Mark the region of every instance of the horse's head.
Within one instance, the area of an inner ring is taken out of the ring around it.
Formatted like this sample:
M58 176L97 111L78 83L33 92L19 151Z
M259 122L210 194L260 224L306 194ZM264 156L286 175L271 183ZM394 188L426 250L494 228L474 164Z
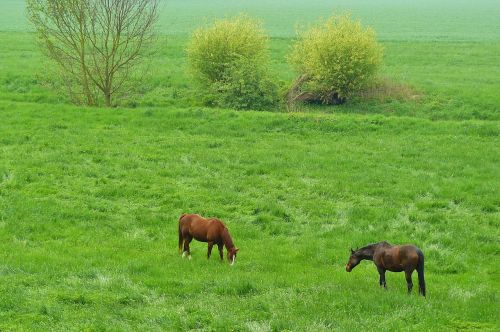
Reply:
M357 250L356 251L351 249L351 254L349 258L349 260L346 266L346 270L347 272L351 272L354 267L358 265L361 260L361 256L359 254Z
M236 255L239 250L239 248L233 247L229 249L228 248L227 257L227 258L231 265L233 265L235 263L236 259Z

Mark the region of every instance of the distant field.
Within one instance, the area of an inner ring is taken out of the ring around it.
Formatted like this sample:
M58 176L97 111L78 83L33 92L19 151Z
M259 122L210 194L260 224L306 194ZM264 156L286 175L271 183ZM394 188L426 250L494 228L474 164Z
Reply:
M500 3L495 0L479 0L475 1L465 0L419 0L418 2L410 0L381 0L377 1L367 0L313 0L309 1L295 0L241 0L237 1L219 0L164 0L159 32L169 34L187 34L199 25L216 17L223 17L240 13L245 13L262 19L271 35L275 37L290 37L295 35L297 25L307 24L321 17L326 18L334 12L350 12L365 23L374 27L382 40L477 40L500 41L500 21L498 17L500 13ZM0 13L4 13L0 25L0 31L25 31L29 28L24 16L24 0L1 0L0 5Z
M23 1L1 0L0 5L0 331L38 330L277 331L362 331L385 330L446 331L499 330L500 276L500 1L400 1L392 0L370 1L221 1L166 0L161 17L156 51L145 66L150 72L137 91L125 98L120 107L109 109L71 106L65 96L48 85L51 65L41 55L23 15ZM242 112L201 107L186 69L185 50L188 33L205 22L242 12L261 18L271 36L270 51L275 79L286 85L296 76L284 60L298 25L306 25L337 10L348 10L375 28L386 52L381 76L410 90L409 98L357 99L336 107L306 106L295 112ZM404 274L387 273L388 291L379 288L376 268L366 261L349 274L344 271L350 248L381 240L397 243L416 243L425 253L428 297L407 296ZM196 212L225 220L240 251L235 267L205 258L206 244L192 243L193 261L182 260L177 253L177 219L182 212Z
M171 1L163 2L158 32L169 36L159 37L157 51L148 64L148 71L153 74L140 84L142 92L130 98L133 102L123 104L138 106L196 105L196 101L192 99L193 86L190 77L186 75L185 50L188 32L199 26L210 22L215 17L225 17L242 12L261 18L272 38L270 43L275 77L286 85L295 77L286 61L286 57L297 26L304 26L335 11L348 9L366 24L374 27L385 48L385 64L381 74L397 83L408 84L415 89L416 100L387 100L383 102L353 103L335 111L405 115L441 119L500 119L500 95L497 90L500 83L500 22L497 18L500 11L500 1L419 1L417 6L413 1L384 0L380 1L260 1ZM23 15L24 1L18 0L0 1L0 13L8 13L0 23L0 43L3 55L0 59L0 99L43 102L65 102L59 93L51 91L43 81L49 73L46 69L50 64L44 62L36 47L33 35L25 32L29 27Z

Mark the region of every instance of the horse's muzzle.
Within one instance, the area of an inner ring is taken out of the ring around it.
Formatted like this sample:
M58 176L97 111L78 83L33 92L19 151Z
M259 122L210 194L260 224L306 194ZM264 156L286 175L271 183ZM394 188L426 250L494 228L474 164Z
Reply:
M351 272L352 268L351 268L350 264L347 264L346 266L346 270L347 272Z

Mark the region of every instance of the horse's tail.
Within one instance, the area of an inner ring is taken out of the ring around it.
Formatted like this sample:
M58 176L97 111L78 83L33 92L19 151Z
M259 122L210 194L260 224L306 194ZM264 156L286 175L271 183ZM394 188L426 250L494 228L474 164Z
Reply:
M419 249L417 249L418 258L419 258L416 269L417 269L418 275L419 289L419 293L423 295L425 298L426 294L426 288L424 276L424 257L423 252Z
M178 245L179 253L183 252L182 251L182 248L184 243L183 234L182 236L181 222L182 218L187 214L182 214L179 219L178 226L178 236L179 240L178 241Z

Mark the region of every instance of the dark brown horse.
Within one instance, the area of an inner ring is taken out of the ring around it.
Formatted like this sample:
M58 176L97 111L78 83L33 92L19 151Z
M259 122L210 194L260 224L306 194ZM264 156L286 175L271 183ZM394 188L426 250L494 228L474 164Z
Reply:
M360 261L365 259L373 261L376 266L380 276L379 285L386 288L385 274L386 270L394 272L405 272L408 290L410 294L413 286L412 279L412 272L416 269L418 273L419 289L419 293L426 297L426 292L424 276L424 255L420 249L413 245L397 245L393 246L384 241L379 243L371 244L356 250L351 250L351 254L348 262L346 266L346 271L351 272L354 267L358 265Z
M180 216L178 232L179 232L179 252L183 251L183 257L187 255L190 259L190 250L189 245L193 238L199 241L208 243L208 247L207 258L210 258L213 245L217 244L221 260L223 260L223 248L225 245L227 252L227 260L233 265L236 260L236 254L239 250L234 244L227 228L222 221L215 218L204 218L196 214L184 214Z

